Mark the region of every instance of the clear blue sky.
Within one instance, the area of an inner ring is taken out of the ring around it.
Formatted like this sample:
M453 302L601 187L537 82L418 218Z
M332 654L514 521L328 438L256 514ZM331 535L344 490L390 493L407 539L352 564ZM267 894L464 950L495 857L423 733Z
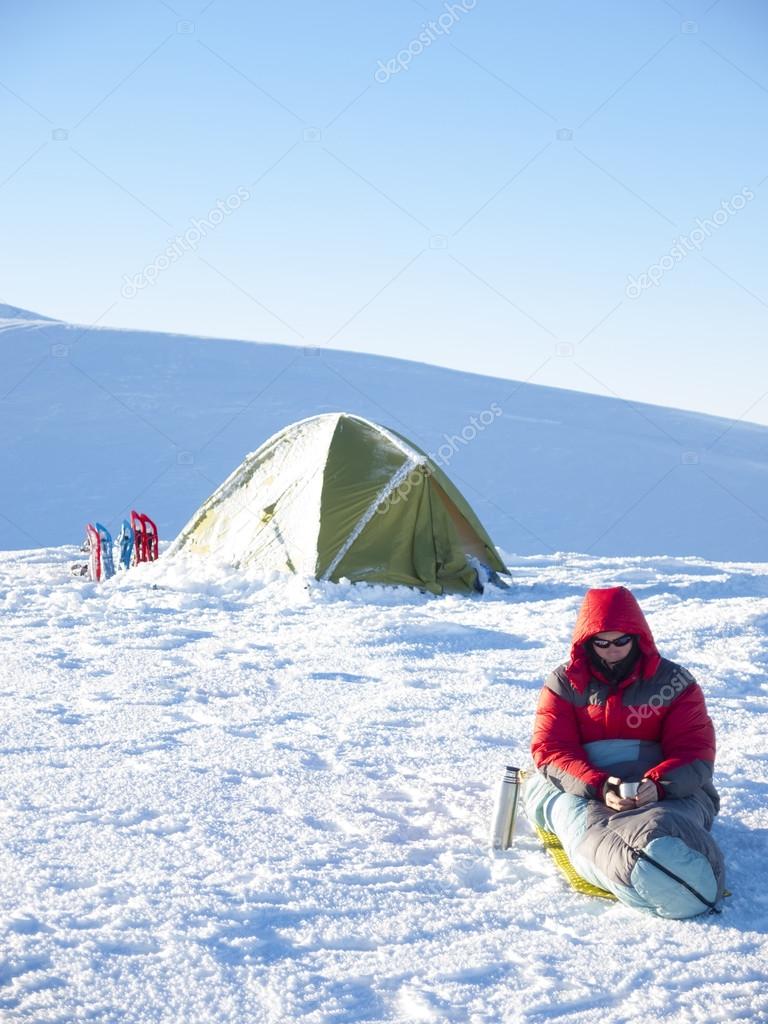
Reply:
M70 321L375 352L495 375L768 423L768 287L764 246L768 231L768 9L762 0L646 0L642 3L479 0L252 4L239 0L139 0L128 6L81 0L39 0L0 8L4 58L0 72L0 204L5 258L0 300Z

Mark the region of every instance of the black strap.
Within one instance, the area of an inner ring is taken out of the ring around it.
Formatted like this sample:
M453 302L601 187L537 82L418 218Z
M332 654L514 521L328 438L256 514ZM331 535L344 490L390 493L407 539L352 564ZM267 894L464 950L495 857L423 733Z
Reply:
M651 864L681 885L690 892L705 905L710 908L710 913L722 913L716 903L707 899L684 880L675 874L663 865L651 857L644 851L634 847L630 847L638 858L642 859Z

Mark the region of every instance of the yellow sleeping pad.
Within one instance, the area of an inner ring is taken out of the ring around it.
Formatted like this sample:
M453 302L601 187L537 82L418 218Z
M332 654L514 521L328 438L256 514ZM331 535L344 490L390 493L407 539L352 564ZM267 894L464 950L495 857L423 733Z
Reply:
M588 882L578 874L569 859L557 835L535 825L535 831L557 866L566 878L573 889L580 893L613 901L617 901L617 897L612 893Z

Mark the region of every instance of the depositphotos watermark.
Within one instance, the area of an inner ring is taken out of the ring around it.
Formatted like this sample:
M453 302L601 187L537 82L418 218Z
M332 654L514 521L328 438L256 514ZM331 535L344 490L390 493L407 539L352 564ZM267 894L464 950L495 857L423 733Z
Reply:
M697 217L695 228L688 234L677 239L667 254L637 277L629 275L625 289L626 296L631 299L637 299L647 288L659 286L664 275L676 267L693 251L700 251L713 232L724 225L730 218L743 209L754 197L754 192L747 187L727 200L723 200L719 208L710 217L703 219Z
M456 4L445 1L443 5L444 10L437 19L422 24L422 31L404 48L388 61L379 60L374 76L376 81L383 84L393 76L403 71L407 71L412 61L440 37L449 35L455 25L460 21L462 16L475 8L479 0L462 0Z
M470 421L463 427L459 434L443 434L444 442L435 453L427 452L431 462L445 469L460 449L472 443L476 438L482 432L504 413L495 401L477 416L470 417ZM407 498L412 488L418 484L424 476L435 475L432 464L418 463L398 484L377 509L377 514L384 515L390 507Z
M683 674L676 674L670 683L663 685L657 694L652 694L647 703L640 706L627 715L626 724L631 729L638 729L644 720L659 714L662 708L670 704L672 700L686 689L691 681L691 677L686 678Z
M429 453L431 459L442 467L447 467L452 459L461 447L469 444L499 417L503 415L502 409L495 402L477 416L470 417L469 423L464 426L459 434L450 435L444 434L444 443L438 448L436 453Z
M251 193L242 186L224 200L218 200L215 206L211 208L203 219L191 218L189 228L169 243L165 250L133 277L124 274L121 296L126 299L132 299L141 290L156 283L158 276L188 253L196 250L201 240L216 229L229 216L251 198Z

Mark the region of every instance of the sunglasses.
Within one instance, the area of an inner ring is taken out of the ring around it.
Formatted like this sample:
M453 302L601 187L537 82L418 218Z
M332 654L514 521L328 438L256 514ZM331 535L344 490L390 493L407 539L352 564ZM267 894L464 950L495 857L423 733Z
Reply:
M603 650L613 646L621 649L631 643L634 638L633 635L626 634L614 640L592 638L591 642L594 647Z

